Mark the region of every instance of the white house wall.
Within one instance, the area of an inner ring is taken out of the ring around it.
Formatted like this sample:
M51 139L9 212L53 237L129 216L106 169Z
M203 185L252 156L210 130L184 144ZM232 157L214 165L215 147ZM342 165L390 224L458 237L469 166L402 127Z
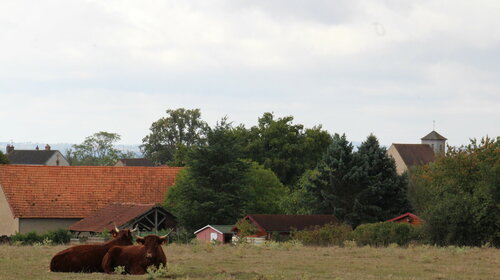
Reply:
M60 152L55 152L52 156L46 163L45 165L54 166L69 166L69 163ZM57 160L59 160L59 164L57 164Z
M51 230L62 229L68 229L70 225L75 223L81 219L77 219L51 218L20 218L19 221L19 232L24 233L35 231L38 233L44 233Z
M19 220L16 218L14 218L13 214L9 205L2 187L0 185L0 235L10 235L14 234L18 231L19 225Z
M389 149L387 150L387 154L392 157L395 161L396 165L396 170L399 175L403 174L408 168L404 162L402 158L397 150L394 145L391 145Z

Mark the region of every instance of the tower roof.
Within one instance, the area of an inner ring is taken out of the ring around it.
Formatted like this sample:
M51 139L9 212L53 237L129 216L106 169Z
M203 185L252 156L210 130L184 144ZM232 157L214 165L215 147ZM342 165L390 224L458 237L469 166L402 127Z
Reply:
M448 139L444 137L435 131L434 130L422 138L420 139L423 140L446 140Z

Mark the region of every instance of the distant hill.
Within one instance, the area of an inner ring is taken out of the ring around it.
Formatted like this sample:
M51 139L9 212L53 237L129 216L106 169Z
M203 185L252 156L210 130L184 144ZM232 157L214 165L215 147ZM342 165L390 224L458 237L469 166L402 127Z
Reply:
M15 149L24 150L34 150L37 146L41 149L43 149L47 143L29 142L12 142L14 143L6 142L0 142L0 149L4 154L6 151L6 146L9 144L14 144ZM126 151L131 151L135 153L137 157L142 157L143 155L139 149L139 145L116 145L115 147L120 150L125 152ZM48 143L51 147L52 150L59 150L64 156L67 150L71 148L73 144L69 143Z

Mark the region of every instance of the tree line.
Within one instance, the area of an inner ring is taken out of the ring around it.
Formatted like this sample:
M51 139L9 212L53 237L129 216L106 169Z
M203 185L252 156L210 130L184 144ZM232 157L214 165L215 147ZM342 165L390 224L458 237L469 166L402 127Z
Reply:
M471 144L461 147L448 147L448 152L429 165L413 167L403 175L397 175L394 160L388 156L386 148L381 146L375 135L368 135L359 147L354 147L345 135L331 134L318 125L310 128L294 123L293 116L277 117L272 113L264 113L254 126L235 125L224 117L212 128L202 119L200 109L181 109L166 110L166 116L152 123L149 134L145 136L140 147L145 156L159 165L186 166L178 175L175 185L167 193L165 205L178 219L179 223L189 230L195 230L207 224L232 224L246 214L333 214L344 223L355 228L362 224L380 222L412 210L424 219L424 229L431 244L481 245L486 243L500 246L500 175L500 140L486 137L481 141L471 140ZM100 132L86 138L82 144L74 145L67 155L72 165L112 165L118 158L131 157L133 153L126 153L116 150L113 145L121 137L116 133Z

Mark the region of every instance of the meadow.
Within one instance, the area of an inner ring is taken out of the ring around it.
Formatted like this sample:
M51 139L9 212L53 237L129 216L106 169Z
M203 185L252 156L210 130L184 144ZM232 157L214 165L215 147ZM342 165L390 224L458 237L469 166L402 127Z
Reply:
M253 279L257 280L276 279L331 279L335 280L356 279L500 279L500 249L490 248L411 246L404 248L393 246L381 248L348 246L344 247L308 247L290 243L270 243L262 246L242 245L237 246L201 244L193 245L174 245L163 246L168 260L167 274L158 279ZM0 245L0 279L148 279L152 279L152 275L144 275L140 276L72 273L52 273L47 270L52 255L68 246L18 246Z

